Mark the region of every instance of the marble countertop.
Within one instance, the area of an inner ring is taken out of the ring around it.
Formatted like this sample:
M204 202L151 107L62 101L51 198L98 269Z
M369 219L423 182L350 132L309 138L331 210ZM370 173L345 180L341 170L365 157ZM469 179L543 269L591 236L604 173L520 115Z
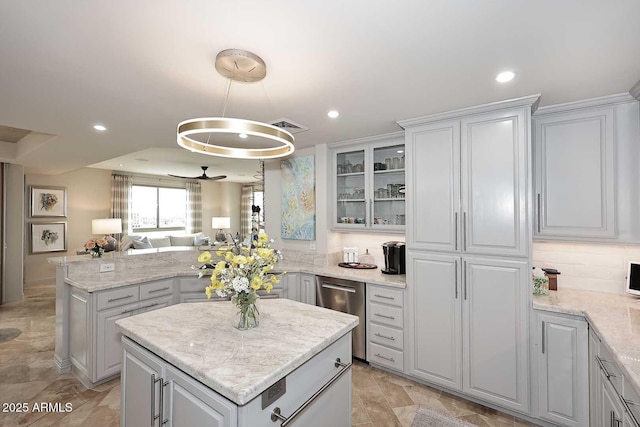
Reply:
M156 280L184 276L197 276L197 270L192 269L190 264L177 262L173 264L139 265L134 263L127 267L117 266L115 271L106 273L79 275L67 277L65 283L88 292L93 292ZM366 282L386 286L401 288L406 288L406 275L389 275L381 273L380 268L369 270L344 268L337 266L320 266L309 264L281 261L276 264L274 271L298 272Z
M535 309L581 316L584 316L605 345L618 358L618 363L622 369L637 393L640 394L640 300L633 296L566 289L560 289L556 291L550 291L550 296L533 295L533 308Z
M179 304L119 320L115 323L122 333L212 389L239 405L246 404L277 381L286 376L358 325L358 317L285 299L269 299L260 302L260 327L246 331L237 331L230 323L236 309L231 302L215 302Z

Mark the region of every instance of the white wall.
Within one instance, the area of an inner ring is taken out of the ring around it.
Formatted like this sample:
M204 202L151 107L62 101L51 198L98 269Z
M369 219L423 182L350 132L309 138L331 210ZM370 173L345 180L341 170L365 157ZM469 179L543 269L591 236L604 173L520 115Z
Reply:
M606 245L567 243L551 243L533 242L533 267L556 268L561 273L558 277L558 287L620 294L624 293L628 261L640 261L640 246L632 245Z

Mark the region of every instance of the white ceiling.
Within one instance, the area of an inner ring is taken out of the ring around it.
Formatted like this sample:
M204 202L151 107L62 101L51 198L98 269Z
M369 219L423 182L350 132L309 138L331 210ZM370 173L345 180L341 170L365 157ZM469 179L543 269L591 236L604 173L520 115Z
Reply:
M175 134L177 123L188 118L221 115L227 81L214 70L215 54L227 48L247 49L261 56L267 64L267 77L260 84L232 84L226 115L262 121L286 117L311 129L295 135L298 148L399 130L396 120L542 92L542 106L628 91L640 78L640 1L636 0L505 0L483 1L455 0L339 0L307 1L261 0L112 0L0 1L0 125L32 130L41 135L13 148L0 144L0 160L26 165L27 172L58 173L89 165L145 173L199 175L199 165L210 165L209 175L232 174L238 167L229 159L204 158L177 148ZM516 78L508 84L495 83L495 75L506 68L517 72ZM333 107L341 112L339 119L329 119L325 114ZM109 130L99 134L91 126L102 122Z

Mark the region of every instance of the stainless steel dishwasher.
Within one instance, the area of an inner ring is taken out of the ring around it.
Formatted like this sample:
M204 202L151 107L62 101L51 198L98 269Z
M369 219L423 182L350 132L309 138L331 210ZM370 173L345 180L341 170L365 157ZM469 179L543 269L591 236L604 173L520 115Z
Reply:
M328 277L316 276L316 305L322 307L354 315L359 317L359 324L352 332L352 352L354 357L364 360L366 360L366 324L365 309L366 305L365 292L365 283Z

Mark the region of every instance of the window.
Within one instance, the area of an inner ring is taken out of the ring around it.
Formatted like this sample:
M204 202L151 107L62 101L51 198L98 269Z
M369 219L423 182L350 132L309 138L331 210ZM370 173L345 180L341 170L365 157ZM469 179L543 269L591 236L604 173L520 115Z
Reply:
M186 198L186 189L180 188L173 188L132 185L131 215L132 227L134 231L175 230L184 230L186 226L187 213Z

